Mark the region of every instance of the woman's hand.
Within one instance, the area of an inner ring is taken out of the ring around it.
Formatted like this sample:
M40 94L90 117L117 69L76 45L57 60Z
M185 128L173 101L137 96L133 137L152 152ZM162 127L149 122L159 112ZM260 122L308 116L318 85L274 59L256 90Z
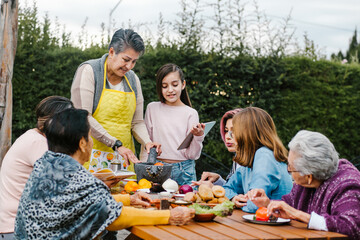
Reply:
M247 194L248 198L258 207L267 207L270 202L270 200L266 195L265 191L262 189L251 189Z
M134 163L138 163L140 162L133 152L129 149L123 146L117 148L118 153L122 156L125 161L126 166L128 166L130 165L130 161Z
M177 207L172 209L171 208L170 213L169 224L174 225L183 225L189 222L195 215L195 209L191 209L186 207Z
M220 177L220 175L216 173L210 172L203 172L200 180L198 181L192 181L192 184L190 185L197 186L198 186L202 184L207 184L207 182L212 183L216 182Z
M156 147L156 151L158 154L158 156L160 156L162 152L161 148L161 144L154 142L150 142L146 144L145 147L146 150L148 154L150 153L150 149L153 147Z
M195 136L202 136L204 134L205 124L203 123L199 123L192 127L190 132Z
M143 192L136 192L135 194L131 195L130 196L130 205L140 205L146 207L150 207L150 205L151 199L149 195Z
M240 194L232 198L232 202L234 202L236 207L241 208L247 205L247 201L249 200L248 196L243 194Z
M107 180L103 180L104 183L110 188L114 187L120 180L120 179L113 178L115 179Z
M296 209L292 207L283 201L271 201L267 208L268 208L268 215L272 215L276 217L282 217L280 218L299 220L306 223L309 223L310 217L311 215L302 211Z

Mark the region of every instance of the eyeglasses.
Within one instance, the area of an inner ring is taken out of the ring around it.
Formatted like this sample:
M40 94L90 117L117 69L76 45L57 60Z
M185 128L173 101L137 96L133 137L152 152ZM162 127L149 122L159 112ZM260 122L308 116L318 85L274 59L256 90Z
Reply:
M287 169L288 173L290 174L294 172L298 172L300 171L293 170L289 170L289 166L288 164Z
M230 129L228 132L230 138L233 139L234 139L233 133Z

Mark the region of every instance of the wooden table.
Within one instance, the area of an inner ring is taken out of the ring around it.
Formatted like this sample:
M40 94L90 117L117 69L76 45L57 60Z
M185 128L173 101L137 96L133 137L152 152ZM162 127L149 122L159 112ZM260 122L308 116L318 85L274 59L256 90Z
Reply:
M241 210L235 210L232 216L226 217L227 218L216 217L213 222L204 222L204 223L192 221L188 224L183 226L159 225L155 226L135 226L129 229L131 233L127 239L140 239L153 240L157 239L174 240L189 239L193 240L220 239L275 239L316 239L333 240L348 239L347 235L331 232L308 230L306 224L296 221L291 221L290 224L280 225L274 226L254 224L243 220L242 216L249 213L242 212Z

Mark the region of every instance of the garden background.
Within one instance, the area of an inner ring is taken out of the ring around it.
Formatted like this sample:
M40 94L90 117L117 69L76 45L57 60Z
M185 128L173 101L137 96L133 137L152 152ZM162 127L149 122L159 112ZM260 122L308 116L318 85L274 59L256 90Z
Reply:
M245 18L241 15L241 6L233 6L232 11L237 10L232 19L225 19L219 12L217 24L207 28L202 20L197 18L198 11L195 0L195 5L184 5L179 15L179 21L174 26L177 36L168 36L163 32L165 21L159 15L158 39L146 39L146 51L136 64L134 71L140 78L146 106L150 101L158 101L155 88L155 74L158 68L166 63L174 62L184 70L187 86L193 106L199 113L201 123L216 120L216 124L204 141L203 155L197 162L197 172L214 171L226 176L232 161L233 155L227 152L219 132L219 123L222 116L228 110L241 107L256 106L265 109L273 118L282 142L286 145L299 130L304 129L321 132L327 136L334 144L341 157L351 160L360 156L360 67L358 63L359 46L356 37L356 31L346 53L334 53L331 60L327 60L318 52L313 42L304 36L304 47L300 48L297 44L292 44L292 30L288 28L288 20L284 19L283 25L276 28L270 28L258 17L259 32L244 29ZM38 19L36 5L19 8L19 19L18 43L14 67L13 82L13 141L28 129L35 126L35 107L40 100L50 95L58 95L70 97L70 89L73 77L79 64L89 59L98 58L107 52L108 37L104 34L100 43L94 42L87 36L85 26L79 35L77 44L71 40L71 34L62 29L59 24L50 22L49 18ZM210 31L218 37L214 39L207 39L206 31ZM348 59L346 65L340 62L344 59ZM249 36L253 37L253 41L249 41Z

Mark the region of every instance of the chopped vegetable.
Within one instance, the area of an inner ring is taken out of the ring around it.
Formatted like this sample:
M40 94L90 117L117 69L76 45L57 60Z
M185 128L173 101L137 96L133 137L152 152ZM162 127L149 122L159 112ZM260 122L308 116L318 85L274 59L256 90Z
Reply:
M269 217L267 213L267 208L265 207L261 207L256 211L255 216L255 220L260 221L268 221L269 219Z
M234 203L230 201L225 201L222 203L217 205L213 208L209 208L211 207L205 205L201 205L196 203L188 207L195 209L195 214L210 213L212 213L216 215L221 217L225 217L231 215L233 211L234 205Z

